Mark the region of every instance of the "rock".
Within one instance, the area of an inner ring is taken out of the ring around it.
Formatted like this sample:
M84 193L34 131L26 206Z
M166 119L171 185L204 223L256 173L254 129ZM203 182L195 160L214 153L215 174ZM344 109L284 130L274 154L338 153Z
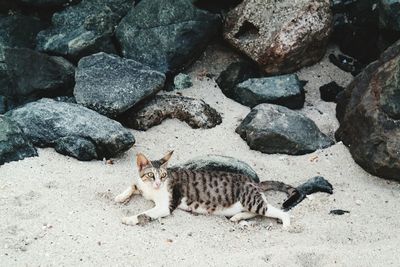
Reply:
M119 123L97 113L91 110L76 104L60 102L49 99L42 99L38 101L30 103L6 113L6 116L18 123L21 128L34 145L41 147L56 147L57 151L63 154L74 157L80 160L100 159L113 157L129 149L135 142L133 135Z
M319 61L324 54L331 30L331 24L332 18L329 6L329 1L325 0L307 0L293 1L289 0L275 1L270 0L266 1L262 0L245 0L228 14L225 21L223 34L225 39L233 46L248 56L260 65L267 74L280 74L291 73L305 66L313 64Z
M150 101L132 109L122 115L120 119L122 120L124 124L131 128L139 130L146 130L156 125L159 125L164 120L168 118L175 118L185 122L192 128L210 128L214 127L222 122L222 118L218 112L207 104L204 101L192 98L180 96L166 95L159 95Z
M225 70L221 72L219 76L216 80L216 82L222 91L227 97L232 98L234 97L234 89L236 85L242 82L251 78L257 78L262 76L262 73L254 63L247 61L241 61L231 63Z
M193 84L189 75L182 73L180 73L174 77L174 89L179 90L185 89L191 87Z
M17 2L21 3L28 6L39 7L43 8L54 7L62 6L70 3L73 0L17 0Z
M0 88L0 94L13 97L32 97L66 95L71 93L74 85L74 79L75 67L65 59L61 57L52 57L27 48L6 48L4 54L8 77L12 86Z
M199 8L202 9L209 11L213 13L220 13L228 11L242 2L242 0L217 0L219 1L211 0L194 0L194 5Z
M0 15L0 91L8 91L12 90L12 86L7 71L7 67L4 61L4 49L10 47L18 47L35 48L35 39L38 32L44 28L44 24L38 19L34 17L20 15L16 15L8 16Z
M200 55L211 39L219 31L220 21L219 16L209 13L206 11L195 8L190 1L184 0L154 0L150 1L140 1L122 20L116 30L116 36L122 48L122 52L125 57L133 59L149 66L164 73L178 71L193 61L196 57Z
M242 104L247 106L252 107L262 103L268 103L281 105L293 109L300 109L303 107L305 99L305 95L302 83L298 79L297 75L293 74L285 75L263 78L257 78L249 79L235 86L234 91L233 99Z
M246 163L242 161L235 158L226 156L216 155L208 154L210 155L197 157L177 166L171 167L173 168L175 167L188 169L193 170L206 170L223 171L245 175L251 178L259 184L260 180L256 172Z
M379 28L384 30L388 30L398 32L400 32L400 4L398 0L378 0L379 20Z
M7 98L3 96L0 96L0 114L3 114L8 111Z
M355 59L344 55L339 54L339 55L330 54L329 57L330 62L344 71L349 72L354 76L358 75L362 70L365 66Z
M328 102L336 102L336 96L341 92L345 89L344 88L340 86L334 81L331 82L321 86L319 89L321 97L322 100Z
M27 157L37 156L36 150L16 123L7 118L3 116L0 116L0 165L8 162L21 160Z
M97 111L101 114L111 117L114 117L124 112L145 98L156 93L163 88L165 80L165 75L133 60L121 58L116 56L103 53L99 53L86 57L82 58L79 62L75 77L76 83L74 93L77 103Z
M336 133L337 140L342 140L344 144L348 146L353 159L362 167L367 171L382 178L393 179L400 181L400 78L400 40L384 52L378 60L368 65L338 97L337 114L340 124L340 126Z
M278 153L283 153L293 155L299 155L309 153L319 149L325 148L333 144L333 141L320 131L312 120L297 112L289 109L285 107L271 104L260 104L251 110L251 111L237 128L236 132L247 142L251 149L257 150L267 154Z
M112 41L112 36L116 25L129 9L132 1L126 0L83 0L79 4L71 6L53 15L51 27L41 32L37 35L37 50L52 54L65 56L72 60L77 61L84 56L103 51L112 53L116 51Z

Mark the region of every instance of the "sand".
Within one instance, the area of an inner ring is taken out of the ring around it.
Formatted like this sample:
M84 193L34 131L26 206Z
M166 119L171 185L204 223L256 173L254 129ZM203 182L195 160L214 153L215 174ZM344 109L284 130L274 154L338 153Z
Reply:
M82 162L56 153L52 148L38 149L39 156L0 166L0 266L7 266L252 266L400 266L400 214L398 207L400 196L400 187L398 183L381 179L368 174L354 162L346 147L340 143L304 156L268 155L250 149L234 130L250 109L225 97L213 80L201 79L201 73L205 70L216 75L237 55L218 45L212 45L204 54L187 72L193 79L194 84L192 88L180 91L184 95L203 99L223 114L223 121L221 125L209 130L193 129L178 120L169 120L144 132L132 131L137 141L135 146L110 164L100 161ZM314 194L292 210L292 227L288 230L282 230L282 225L271 219L260 218L252 219L249 227L235 224L223 217L194 215L178 210L168 217L144 226L127 226L120 223L120 218L125 215L138 213L152 207L152 203L136 195L128 204L115 204L112 199L128 186L136 172L133 161L136 152L143 152L151 158L158 158L171 148L176 151L170 163L175 164L181 163L193 157L211 153L235 157L248 163L254 168L262 179L273 179L296 185L316 175L322 175L334 185L334 195L320 193ZM332 137L338 125L335 115L335 104L323 102L319 98L318 86L334 80L345 87L353 77L329 63L326 56L321 62L298 72L300 78L308 81L305 107L301 111L316 122L322 131ZM343 209L351 212L340 216L328 214L333 209Z

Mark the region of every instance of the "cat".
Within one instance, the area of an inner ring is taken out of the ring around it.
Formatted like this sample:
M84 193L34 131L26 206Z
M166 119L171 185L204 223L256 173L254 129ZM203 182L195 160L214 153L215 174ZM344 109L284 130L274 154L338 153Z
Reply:
M129 225L144 224L152 220L168 216L177 208L194 213L219 215L229 217L231 221L236 222L252 218L259 215L279 219L286 229L290 224L290 217L288 213L269 204L263 192L273 189L270 183L274 181L257 183L246 175L220 171L199 171L180 168L168 168L167 165L173 153L173 150L159 160L150 161L141 152L137 156L136 161L140 177L122 193L115 198L116 202L121 203L126 202L133 194L142 194L145 198L154 202L155 207L137 215L122 218L122 223ZM275 182L278 190L286 191L294 188L279 182Z

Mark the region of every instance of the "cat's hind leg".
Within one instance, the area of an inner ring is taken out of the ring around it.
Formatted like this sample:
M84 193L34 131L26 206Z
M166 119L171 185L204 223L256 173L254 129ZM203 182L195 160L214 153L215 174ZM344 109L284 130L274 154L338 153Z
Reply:
M135 184L134 184L130 186L124 191L120 194L116 196L114 200L118 203L122 203L126 201L134 194L140 194L140 192L137 188Z
M276 208L269 204L267 204L267 209L264 215L264 216L272 218L280 219L282 222L284 228L286 228L290 226L290 215L286 212L283 211L283 210Z
M250 212L241 212L236 214L230 218L230 221L234 222L238 222L242 220L250 219L255 217L259 214L257 214Z

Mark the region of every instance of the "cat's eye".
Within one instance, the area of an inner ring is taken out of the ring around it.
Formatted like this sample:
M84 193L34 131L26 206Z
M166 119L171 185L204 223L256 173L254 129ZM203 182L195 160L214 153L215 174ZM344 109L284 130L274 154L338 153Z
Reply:
M150 178L153 178L154 176L154 174L150 172L151 173L149 173L146 175Z
M161 178L165 178L167 174L165 173L164 172L161 176Z

